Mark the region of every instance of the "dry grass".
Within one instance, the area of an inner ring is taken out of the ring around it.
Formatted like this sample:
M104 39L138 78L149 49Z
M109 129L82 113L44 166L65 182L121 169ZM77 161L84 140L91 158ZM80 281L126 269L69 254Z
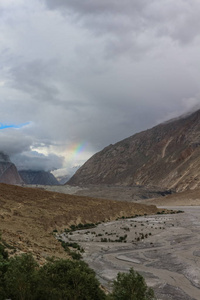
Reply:
M155 214L159 210L153 205L149 206L134 203L92 198L80 196L62 194L35 189L9 185L4 184L0 184L0 229L2 234L2 238L9 244L13 246L18 251L15 253L24 252L32 252L37 259L42 262L47 256L66 257L66 254L51 232L55 229L61 231L73 224L84 223L93 223L111 220L114 220L118 217L124 216L126 217L138 214L142 215L147 214Z

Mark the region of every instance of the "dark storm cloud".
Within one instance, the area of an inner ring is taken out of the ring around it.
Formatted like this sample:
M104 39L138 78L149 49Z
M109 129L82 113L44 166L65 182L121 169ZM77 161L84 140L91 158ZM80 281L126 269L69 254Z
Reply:
M52 73L53 73L55 68L56 62L52 61L47 62L40 60L35 60L33 61L17 65L10 70L10 75L12 79L12 84L10 85L14 88L20 89L29 94L37 101L46 101L58 104L59 100L59 93L58 89L54 86Z
M200 75L200 34L200 2L183 0L174 1L124 0L104 0L100 1L88 0L38 0L32 1L18 0L10 2L2 0L0 4L1 13L0 28L2 35L0 46L0 63L2 67L0 75L0 96L1 101L0 122L4 124L19 124L30 122L30 125L17 131L0 132L0 140L3 150L10 154L20 168L29 168L28 165L49 169L60 168L63 162L62 156L65 155L65 165L69 165L70 155L67 150L83 143L87 144L85 151L88 157L109 144L114 143L135 133L182 114L199 104L200 92L198 79ZM84 158L80 156L76 160Z
M99 1L87 0L83 1L79 0L74 0L73 2L65 0L59 0L55 1L51 0L47 0L49 1L46 1L47 6L48 6L53 9L60 8L72 8L77 11L80 12L87 14L96 14L113 13L124 13L141 10L148 2L147 0L139 0L135 1L129 0L124 0L123 2L114 0L105 0Z
M36 148L37 146L41 147L41 144L37 144L33 138L35 137L27 136L22 132L18 130L8 129L3 130L5 131L0 131L0 152L7 153L10 157L11 161L15 163L18 169L27 169L51 171L61 168L63 164L64 158L55 154L46 154L48 155L41 154L35 151L31 151L33 144Z
M45 102L49 105L61 106L61 110L62 109L70 108L71 110L75 109L80 108L83 104L77 97L75 98L69 94L70 92L70 81L76 81L76 78L72 77L78 75L73 75L73 71L70 70L71 75L65 74L62 69L61 63L59 59L49 60L36 60L26 62L21 63L14 66L9 69L10 87L24 92L31 97L34 102L39 102L40 105L46 105ZM61 76L59 83L57 76ZM62 87L65 90L63 95ZM83 105L86 106L86 103Z
M51 9L67 10L69 12L73 12L90 30L104 34L115 34L118 38L122 35L129 35L129 40L133 37L136 39L145 34L169 37L182 43L188 43L199 35L200 21L199 15L200 3L197 1L190 1L180 0L175 2L173 1L162 1L157 0L153 1L141 0L126 0L122 1L110 0L97 1L87 0L83 1L79 0L70 1L66 0L53 1L55 0L46 0L46 5Z
M29 151L32 143L32 141L31 137L28 137L24 135L18 130L6 129L8 130L0 131L0 150L9 155L17 154L22 152L25 151Z
M42 171L40 170L48 171L52 171L57 169L62 168L64 159L63 157L58 157L57 155L53 154L46 155L40 154L37 152L31 151L33 152L26 152L18 154L11 156L11 159L16 165L19 170L29 170Z

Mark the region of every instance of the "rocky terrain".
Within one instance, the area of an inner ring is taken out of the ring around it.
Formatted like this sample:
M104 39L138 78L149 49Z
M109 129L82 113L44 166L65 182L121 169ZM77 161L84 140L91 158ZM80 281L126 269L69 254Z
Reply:
M73 194L82 196L86 196L98 198L103 199L108 199L124 201L138 201L147 199L163 197L167 195L173 194L174 190L169 190L157 189L156 187L134 186L128 187L124 186L104 185L89 185L85 186L59 185L31 185L23 184L23 186L30 187L38 188L44 190L58 192L58 193Z
M152 204L158 206L200 206L200 189L191 190L187 190L182 192L176 193L172 193L169 191L157 191L153 189L147 189L144 187L134 187L102 185L97 186L91 185L84 187L66 185L62 186L42 186L38 185L34 186L30 185L28 186L44 190L60 193L76 195L93 197L103 199L110 199L115 200L141 203L146 204Z
M16 184L20 184L24 182L23 181L20 176L16 167L10 160L9 156L1 152L0 153L0 183Z
M56 179L52 173L45 171L39 170L41 171L27 170L20 170L19 173L25 184L31 184L48 185L59 185L59 183L57 179Z
M40 262L44 261L46 257L50 256L65 257L66 254L60 244L53 235L53 231L61 231L73 224L86 223L93 223L114 220L119 217L125 217L137 214L143 215L146 214L154 214L161 210L157 209L153 204L149 206L141 204L92 198L93 197L83 197L39 190L40 189L26 188L4 184L0 184L0 230L2 234L2 238L12 247L12 253L31 252Z
M125 186L103 185L88 185L83 188L79 187L75 193L77 195L88 196L92 196L92 197L109 199L125 201L131 201L137 202L143 200L145 204L145 200L155 198L165 197L166 195L170 195L174 193L174 191L173 190L169 190L159 189L155 187L137 186ZM65 187L70 187L69 185L65 185Z
M96 272L101 283L109 289L111 289L111 283L116 277L118 272L126 272L132 267L143 275L148 285L153 287L158 300L200 300L200 242L198 238L200 231L200 206L194 207L184 207L184 213L176 214L147 216L101 224L95 229L76 232L71 235L64 233L62 237L64 241L78 242L85 250L84 259ZM182 207L172 207L179 210Z
M105 184L111 184L123 186L133 186L137 185L156 186L165 189L174 189L178 191L200 187L200 162L199 158L200 154L200 109L194 113L159 125L151 129L138 133L115 144L107 147L88 160L75 174L67 183L72 185Z
M187 190L179 193L171 194L173 195L168 195L164 197L155 199L148 199L145 201L141 200L140 203L153 204L160 206L166 206L164 207L171 206L183 206L184 209L184 206L200 206L200 189L196 189L194 190Z

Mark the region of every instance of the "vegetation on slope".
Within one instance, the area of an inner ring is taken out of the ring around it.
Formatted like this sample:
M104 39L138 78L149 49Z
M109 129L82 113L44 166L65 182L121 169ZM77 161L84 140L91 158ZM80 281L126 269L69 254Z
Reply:
M0 184L0 218L1 222L0 227L3 239L16 250L16 254L24 253L33 253L34 257L40 262L44 262L47 257L55 256L61 258L66 258L66 253L59 242L55 238L52 232L56 230L60 231L70 227L71 225L78 226L78 224L94 223L112 220L122 216L126 217L134 215L155 214L159 211L154 205L148 206L135 203L126 202L91 198L44 191L38 189L26 188L4 184Z
M55 260L51 259L44 265L40 267L38 264L30 254L24 254L10 258L9 258L2 243L0 245L0 300L8 299L17 300L91 300L151 300L155 299L153 290L147 287L143 277L131 269L129 274L119 273L114 283L113 293L106 295L95 276L95 272L89 268L85 262L81 261L74 261L61 259Z

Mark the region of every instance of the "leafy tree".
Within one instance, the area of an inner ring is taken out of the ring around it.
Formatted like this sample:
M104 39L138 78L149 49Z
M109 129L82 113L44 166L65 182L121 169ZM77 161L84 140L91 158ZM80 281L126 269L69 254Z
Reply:
M83 261L74 261L61 259L57 260L50 259L44 266L39 267L32 255L25 254L8 259L3 246L0 243L0 300L10 299L15 300L107 300L155 300L153 290L147 287L143 277L132 269L131 268L128 274L122 273L118 273L117 278L114 282L113 288L113 292L107 296L105 294L100 288L99 283L95 276L95 272Z
M113 287L113 291L111 299L116 300L152 300L156 299L154 295L154 293L152 289L147 287L147 286L144 279L140 274L136 272L135 272L132 267L129 272L130 273L118 273L117 278L114 282Z
M58 260L56 261L50 261L39 270L39 274L40 282L38 289L38 299L43 300L59 300L63 299L68 300L102 300L106 299L104 292L100 289L98 280L95 277L95 272L89 268L87 264L82 261Z
M106 299L105 293L100 289L98 280L95 277L95 272L91 269L82 261L60 260L50 260L43 266L39 268L39 266L31 255L23 254L23 255L12 258L8 260L1 258L0 261L0 300L4 300L8 298L15 300L92 300L102 300Z
M6 250L5 251L5 247L1 242L0 245L0 258L7 259L8 259L8 254Z
M7 271L8 263L8 261L3 259L1 256L0 261L0 300L2 300L6 299L5 283L5 275Z
M35 299L34 296L35 291L37 284L37 277L36 279L38 265L32 256L33 255L22 254L24 255L14 257L10 259L7 268L7 270L4 277L5 279L5 284L6 296L12 299L19 300L31 300Z

